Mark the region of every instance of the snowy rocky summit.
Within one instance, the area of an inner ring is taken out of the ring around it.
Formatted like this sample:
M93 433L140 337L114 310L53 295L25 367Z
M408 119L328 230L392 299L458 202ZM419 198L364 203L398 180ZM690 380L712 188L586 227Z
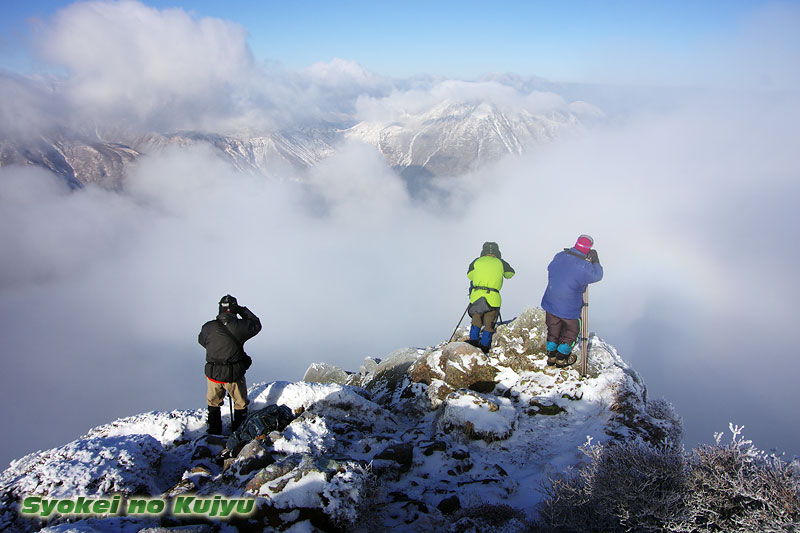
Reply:
M583 444L640 438L655 443L680 438L680 421L667 401L649 401L642 380L607 343L592 334L587 377L581 378L576 368L548 368L543 350L545 328L541 309L529 309L509 325L500 327L488 356L463 341L399 350L380 360L367 358L356 373L322 363L311 364L302 382L264 382L249 388L250 413L271 405L285 405L295 417L282 431L272 431L248 442L227 461L219 457L226 439L205 436L205 410L155 412L122 419L96 428L72 443L16 460L0 475L0 530L61 532L82 531L522 531L536 518L544 484L584 461ZM148 498L154 503L247 499L255 502L252 514L223 517L165 512L76 515L55 512L48 517L20 515L23 498Z

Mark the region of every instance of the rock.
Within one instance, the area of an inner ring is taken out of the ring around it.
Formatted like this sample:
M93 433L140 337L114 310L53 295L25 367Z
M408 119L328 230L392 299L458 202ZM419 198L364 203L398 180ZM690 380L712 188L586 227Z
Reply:
M345 384L348 378L347 372L337 366L321 362L317 362L310 365L306 371L303 380L307 382L324 383L330 383Z
M373 379L380 363L381 363L381 359L377 358L367 357L364 360L357 373L348 374L345 384L351 386L359 388L363 387ZM367 394L369 398L369 393L364 389Z
M317 456L296 454L263 469L256 474L248 485L247 492L268 500L272 508L290 511L296 509L302 512L323 513L331 523L338 524L345 529L352 526L358 519L363 499L372 486L371 475L365 465L348 457L340 456Z
M194 441L191 461L194 463L203 462L201 463L211 464L222 450L224 448L227 437L220 435L212 435L206 434Z
M482 439L488 442L510 438L517 424L517 412L510 400L482 394L463 389L452 393L445 399L443 411L439 421L439 428L444 432L458 431L473 439Z
M199 445L195 447L190 459L194 462L204 459L212 458L214 455L209 447L203 445Z
M295 469L300 463L301 457L298 455L293 455L270 465L260 471L250 480L245 489L246 492L257 494L260 488L265 484L275 480L285 475Z
M246 475L253 471L262 469L269 465L273 464L275 460L272 455L261 445L259 441L253 440L244 446L238 454L234 462L237 472L241 475Z
M440 440L436 440L430 444L423 443L420 447L421 447L425 456L431 456L434 452L438 451L442 452L446 451L447 447L446 443Z
M384 403L391 401L394 392L408 380L407 373L409 369L425 352L415 348L408 348L393 352L379 363L371 376L363 385L373 396L373 401Z
M436 407L451 393L456 389L454 389L442 380L435 379L428 389L428 395L431 401L432 407Z
M445 345L442 349L433 352L415 362L409 373L412 381L429 384L429 394L433 402L437 405L453 391L463 388L469 389L484 393L489 393L493 391L496 385L495 379L499 371L496 367L491 364L489 357L478 348L464 342L455 342Z
M552 416L557 415L566 411L567 410L549 399L537 398L529 400L530 409L526 410L526 414L530 416L541 415Z
M446 515L449 515L461 509L461 504L459 499L457 495L453 495L449 497L442 500L437 506L440 512Z
M212 476L211 472L206 468L202 466L197 466L184 472L181 480L172 487L163 493L162 496L170 498L184 493L193 492L207 483L211 480Z
M400 472L407 472L410 468L413 462L413 445L410 443L397 443L389 446L376 455L373 460L386 460L396 462L400 467Z
M376 358L366 357L363 363L359 369L359 373L363 375L368 375L374 373L381 362L381 358Z
M453 459L462 461L470 458L470 454L467 448L457 448L452 451L450 455Z
M138 533L212 533L216 530L211 525L205 524L197 524L195 525L172 527L157 527L140 529Z

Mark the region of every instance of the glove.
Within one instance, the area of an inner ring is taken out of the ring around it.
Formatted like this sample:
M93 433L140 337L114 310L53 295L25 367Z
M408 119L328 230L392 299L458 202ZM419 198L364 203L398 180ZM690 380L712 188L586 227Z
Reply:
M591 263L599 263L599 260L597 252L595 249L591 249L588 254L588 258Z

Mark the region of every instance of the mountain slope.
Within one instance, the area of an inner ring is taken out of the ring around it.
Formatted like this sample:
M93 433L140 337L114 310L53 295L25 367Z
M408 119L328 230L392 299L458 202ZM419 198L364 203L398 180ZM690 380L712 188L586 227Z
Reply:
M0 139L0 165L31 165L47 168L62 177L74 188L92 183L108 189L121 189L128 165L143 155L168 147L184 147L199 144L207 145L238 169L267 176L302 176L302 172L335 152L342 142L357 140L373 146L384 156L388 165L398 170L405 177L458 176L510 154L522 154L563 135L582 130L581 116L592 116L565 110L537 114L523 109L508 110L487 101L456 101L446 100L416 114L406 114L402 120L369 121L346 125L325 123L290 131L252 132L244 131L231 134L192 131L163 133L153 132L136 135L123 131L109 130L93 139L84 134L63 130L32 139Z
M581 125L576 115L564 112L552 112L545 114L534 114L523 109L510 112L501 110L499 106L486 102L461 102L445 101L424 112L406 116L402 119L388 124L384 122L361 122L344 132L347 138L357 138L377 147L392 167L422 169L433 175L460 175L508 154L522 154L538 145L551 141L568 130L579 129Z
M12 165L33 166L45 168L60 176L74 189L93 183L108 189L120 189L127 165L142 155L137 151L123 144L88 140L78 135L64 133L38 137L37 139L24 141L0 139L0 167Z
M204 410L157 412L121 419L90 431L86 436L62 447L32 454L13 462L0 476L0 526L28 532L47 525L55 532L66 519L79 520L83 531L138 531L147 527L210 523L218 530L286 530L294 526L313 531L355 530L454 531L471 525L488 532L487 514L501 516L504 529L513 532L535 516L543 481L582 461L581 447L590 437L595 443L637 436L652 443L680 437L680 421L665 401L648 402L642 381L609 344L592 335L588 377L580 378L576 370L547 367L543 352L543 311L533 308L497 332L495 345L488 356L462 341L422 349L410 348L397 351L380 361L367 358L359 372L349 374L331 365L313 364L302 382L261 383L249 388L250 412L275 404L286 405L296 416L286 428L248 442L235 458L221 464L215 460L225 440L204 436ZM209 522L204 516L148 515L79 517L55 513L47 523L18 514L22 497L107 497L114 492L129 500L140 494L172 502L182 496L256 498L253 515Z

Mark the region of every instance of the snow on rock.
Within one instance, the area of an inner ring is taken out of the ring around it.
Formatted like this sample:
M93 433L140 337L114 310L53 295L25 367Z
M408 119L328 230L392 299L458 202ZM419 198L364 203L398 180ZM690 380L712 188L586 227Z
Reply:
M288 406L295 412L301 412L318 402L322 401L351 409L356 409L373 403L363 397L366 393L357 389L334 383L326 384L303 382L279 382L260 383L250 388L248 394L251 399L251 409L257 409L266 405L281 404Z
M391 353L377 364L372 372L365 375L355 384L365 388L371 393L373 401L391 403L399 401L398 393L400 389L398 387L408 383L408 370L426 351L415 348L405 348Z
M347 372L337 366L322 362L318 363L312 363L304 374L303 381L309 382L326 383L334 383L345 384L348 376Z
M309 413L305 413L295 420L284 430L281 438L273 442L273 447L275 451L288 454L299 453L312 453L321 454L327 452L335 446L335 440L324 418Z
M511 436L517 424L518 413L510 400L500 397L494 397L467 390L450 393L445 400L439 424L440 429L446 433L455 430L460 430L469 438L482 439L488 442L505 439Z
M86 436L93 437L136 435L147 434L157 439L162 446L170 446L180 439L189 436L198 436L205 431L205 408L195 411L182 411L154 412L128 417L91 429Z
M251 516L214 522L213 530L318 531L410 531L488 530L487 515L501 521L491 527L518 532L527 519L534 518L543 483L586 460L580 449L589 437L595 443L634 437L654 442L681 438L680 420L666 400L649 401L642 378L606 342L591 334L587 377L581 377L575 368L547 367L544 349L544 312L530 308L508 325L499 327L492 350L487 355L460 341L432 347L401 349L380 360L367 358L357 373L348 373L331 365L317 365L306 377L328 382L276 382L255 384L249 391L252 411L274 403L288 406L297 416L282 432L274 431L248 443L233 459L217 460L226 439L204 436L204 410L149 413L126 418L93 429L84 437L62 447L30 455L14 462L0 477L0 529L34 531L45 525L53 531L132 531L159 526L190 526L197 521L174 516L152 517L91 517L68 524L65 517L54 517L46 524L18 516L19 497L32 494L69 497L84 494L143 494L158 498L212 495L255 498L255 511ZM343 385L327 377L347 375Z
M1 478L3 485L11 485L20 494L45 496L53 498L62 498L83 495L89 496L109 494L117 492L125 494L148 493L158 490L153 474L164 448L151 435L133 435L83 438L58 448L39 454L31 454L19 460L12 462Z
M334 459L310 455L291 455L282 461L263 469L251 479L246 488L247 493L266 498L274 508L281 510L298 510L297 518L302 517L304 511L319 509L334 523L340 526L351 526L356 523L361 512L361 507L366 504L370 485L368 469L365 465L351 460Z
M159 494L173 476L180 475L196 449L194 440L205 429L201 411L154 412L125 418L91 429L87 435L61 447L28 455L13 462L0 476L0 529L13 523L20 531L39 530L37 519L18 520L17 511L21 497L33 495L51 498L70 498L78 496L105 496L116 493L123 495L142 494Z
M433 406L439 405L445 397L453 391L463 388L467 388L481 392L491 392L496 386L495 378L499 370L485 354L478 348L464 342L455 342L447 344L440 349L430 352L423 358L419 358L410 369L409 374L412 381L423 383L429 386L429 396Z

